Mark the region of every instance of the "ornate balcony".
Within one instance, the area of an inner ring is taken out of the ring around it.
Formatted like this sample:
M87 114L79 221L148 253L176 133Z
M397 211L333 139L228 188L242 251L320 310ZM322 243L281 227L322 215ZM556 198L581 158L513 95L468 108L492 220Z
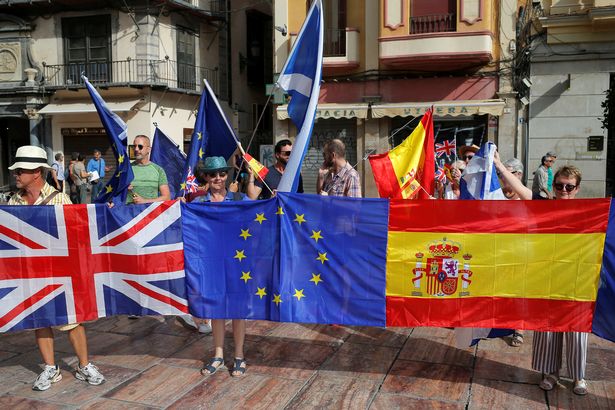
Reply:
M323 55L323 74L329 75L351 70L359 66L359 33L357 29L351 28L344 28L346 29L328 30L325 33L325 37Z
M156 60L134 59L128 59L119 61L71 63L67 64L49 65L43 63L43 74L42 85L47 88L62 88L83 87L83 82L80 77L83 72L92 84L100 86L150 86L156 88L168 88L186 92L201 92L203 85L202 79L206 78L214 92L218 92L218 74L217 69L178 63L170 59Z
M432 32L395 37L380 38L380 62L387 67L429 71L440 71L444 72L483 65L492 60L493 36L490 31L476 31L472 32ZM431 28L437 28L433 24ZM430 27L425 25L425 29Z
M456 31L456 24L457 18L454 13L450 13L446 14L416 16L410 17L410 29L411 34L418 34L444 32L452 32Z

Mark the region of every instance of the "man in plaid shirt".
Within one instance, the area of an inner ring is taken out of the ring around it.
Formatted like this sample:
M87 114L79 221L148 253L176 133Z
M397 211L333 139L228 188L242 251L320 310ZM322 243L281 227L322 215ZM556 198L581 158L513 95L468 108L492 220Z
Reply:
M47 155L44 149L36 146L23 146L17 149L14 164L9 168L15 177L17 187L19 191L13 195L7 205L56 205L71 204L69 197L65 194L58 191L46 182L47 173L51 168L47 162ZM62 326L56 326L57 330L66 331L77 356L79 362L76 370L75 377L92 385L99 385L105 381L104 377L99 371L97 367L89 362L85 328L78 323L73 323ZM38 347L45 365L42 373L38 376L33 385L33 390L42 391L49 389L52 383L56 383L63 378L59 366L55 363L54 350L54 335L51 327L35 329L35 335Z
M319 179L322 175L322 185L318 191L319 194L324 195L354 197L361 198L361 186L359 174L345 159L345 145L340 139L333 139L326 143L323 150L323 172L319 175Z

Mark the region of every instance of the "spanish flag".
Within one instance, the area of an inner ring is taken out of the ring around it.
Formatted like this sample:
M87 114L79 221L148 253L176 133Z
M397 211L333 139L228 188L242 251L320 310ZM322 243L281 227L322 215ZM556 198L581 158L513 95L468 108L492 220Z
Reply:
M432 113L432 109L429 109L411 134L398 146L386 153L368 156L372 168L374 177L381 198L392 198L407 199L411 198L428 199L434 190L435 167L434 150L434 139Z
M255 159L249 154L245 152L244 157L244 158L247 163L252 169L257 176L262 180L265 178L269 171L266 167Z
M610 199L581 199L568 201L491 201L390 201L387 261L387 325L409 327L422 326L504 328L536 330L590 332L597 297L609 211Z

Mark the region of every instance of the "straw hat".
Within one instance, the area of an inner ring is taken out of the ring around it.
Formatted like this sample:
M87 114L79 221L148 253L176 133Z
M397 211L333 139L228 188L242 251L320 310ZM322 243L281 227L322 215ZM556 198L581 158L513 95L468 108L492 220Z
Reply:
M477 153L479 150L481 148L474 144L473 144L469 146L467 145L461 146L459 149L459 156L462 157L468 152L470 152Z
M41 168L52 169L47 162L47 154L45 150L37 146L28 145L19 147L17 150L14 164L8 168L9 170L22 169L26 169L31 170Z

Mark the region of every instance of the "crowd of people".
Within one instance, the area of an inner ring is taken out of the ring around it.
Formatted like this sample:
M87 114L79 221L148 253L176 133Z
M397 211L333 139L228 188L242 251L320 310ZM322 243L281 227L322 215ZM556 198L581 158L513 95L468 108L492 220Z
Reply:
M52 165L48 165L46 152L37 146L24 146L18 148L14 164L9 168L14 175L18 190L9 201L9 205L45 205L85 203L88 188L94 200L102 187L105 173L109 171L99 150L94 150L92 159L85 165L83 155L74 152L68 165L64 167L62 153L56 154ZM269 198L275 195L292 151L292 141L282 140L275 145L275 161L264 180L257 178L241 157L232 160L230 167L224 157L208 157L197 164L194 172L198 185L196 191L187 194L182 200L189 202L249 201ZM510 200L553 199L574 199L580 190L581 172L575 166L565 165L553 173L551 169L557 157L552 151L543 157L530 190L523 183L523 164L515 158L502 162L496 152L494 162L506 198ZM544 375L539 387L549 391L557 384L562 363L563 345L565 339L568 367L574 382L574 393L584 395L588 392L585 377L587 349L587 333L571 332L535 332L533 344L532 367ZM140 204L168 200L171 196L164 169L150 161L151 141L146 135L137 135L134 140L135 159L132 165L134 179L130 186L126 204ZM317 193L322 195L356 197L362 197L359 173L346 159L344 143L340 140L334 139L327 142L323 150L323 163L317 181ZM182 315L179 320L186 326L204 333L213 332L213 355L206 363L201 371L203 375L212 375L225 366L224 351L225 321L221 319L204 320ZM88 360L86 331L81 324L75 323L57 327L58 331L66 331L79 362L74 376L95 386L106 380L99 369ZM45 367L33 384L33 390L45 391L63 377L54 359L54 333L52 328L35 329L36 340ZM459 159L452 164L450 181L439 185L436 196L441 199L458 199L460 195L460 182L464 169L478 151L478 145L462 146L459 151ZM233 320L234 356L230 375L239 377L245 374L247 367L244 352L246 320ZM523 345L523 332L516 329L511 340L511 346ZM298 192L303 192L303 185L300 179Z

